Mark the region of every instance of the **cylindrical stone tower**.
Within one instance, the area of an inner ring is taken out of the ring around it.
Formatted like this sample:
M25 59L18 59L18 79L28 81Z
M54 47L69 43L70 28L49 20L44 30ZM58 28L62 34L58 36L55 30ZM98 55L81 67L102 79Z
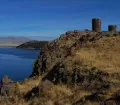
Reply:
M116 31L117 30L117 26L115 25L108 25L108 31Z
M97 18L93 18L92 21L92 31L99 32L101 29L101 20Z

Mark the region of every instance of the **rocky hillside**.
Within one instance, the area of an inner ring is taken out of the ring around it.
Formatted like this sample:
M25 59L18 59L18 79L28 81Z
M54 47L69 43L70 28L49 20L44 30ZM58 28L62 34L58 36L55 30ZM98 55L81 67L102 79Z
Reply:
M120 36L118 32L100 32L82 31L84 32L74 31L73 32L69 31L71 32L66 32L66 34L61 35L60 38L57 39L47 44L41 52L40 55L36 61L34 68L33 74L40 74L36 72L39 72L42 65L42 60L41 62L42 55L45 55L47 59L47 70L50 71L54 68L54 66L60 63L60 64L64 64L67 71L68 70L70 72L75 68L74 66L79 69L84 67L88 69L95 67L95 68L99 69L104 72L110 73L114 73L119 72L120 68L120 61L119 63L120 58L119 56L120 50L119 48Z
M37 75L41 74L43 66L42 56L45 55L46 59L47 57L46 64L46 72L43 80L46 79L56 84L62 83L66 85L71 85L78 84L75 86L79 89L75 91L80 92L79 95L83 91L89 94L91 94L90 98L95 95L95 98L97 94L99 98L104 98L102 99L94 99L95 103L94 105L97 105L106 100L114 94L119 90L120 82L120 55L119 57L120 49L119 47L120 43L120 33L116 32L94 32L86 30L87 31L81 31L74 30L76 31L69 31L62 35L57 39L46 45L38 58L35 63L34 68L32 75ZM83 105L83 103L86 105L87 101L92 104L90 99L89 98L84 100L86 102L81 102L78 97L76 97L79 99L72 100L74 102L69 102L76 105ZM77 95L77 92L72 96L76 98L75 94ZM75 90L71 90L71 92L73 91ZM83 96L84 98L87 96ZM100 94L101 97L99 97ZM80 100L82 100L81 97Z
M21 48L34 49L40 49L44 47L44 45L48 43L48 41L43 41L31 40L33 41L29 41L22 44L16 47L17 48Z
M74 31L69 31L62 35L57 39L45 45L33 66L33 71L30 78L26 79L22 82L17 82L13 84L10 88L9 85L2 86L2 93L8 91L5 95L4 93L0 101L3 105L8 102L10 105L14 104L15 105L68 105L119 105L120 103L120 53L120 32L94 32L86 30L87 31L80 31L76 30ZM6 95L7 99L3 97ZM15 87L16 88L12 88L12 86ZM10 94L11 92L12 90L12 94Z

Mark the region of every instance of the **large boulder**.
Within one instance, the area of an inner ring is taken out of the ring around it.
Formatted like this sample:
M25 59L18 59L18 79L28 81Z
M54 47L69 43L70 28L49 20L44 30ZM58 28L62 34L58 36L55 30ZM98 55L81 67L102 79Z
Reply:
M47 80L43 81L43 82L39 84L39 95L44 94L48 94L49 92L52 88L54 86L53 83L48 80Z

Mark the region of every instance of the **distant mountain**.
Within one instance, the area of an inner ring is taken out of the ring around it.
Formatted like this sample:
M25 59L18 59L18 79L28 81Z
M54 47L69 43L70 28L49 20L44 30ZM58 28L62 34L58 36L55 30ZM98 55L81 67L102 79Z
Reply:
M33 40L46 41L44 40L51 41L57 38L58 37L48 36L29 36L27 37Z
M18 37L8 36L10 37L0 37L0 46L17 46L23 43L30 41L32 39L25 37L20 37L22 36Z

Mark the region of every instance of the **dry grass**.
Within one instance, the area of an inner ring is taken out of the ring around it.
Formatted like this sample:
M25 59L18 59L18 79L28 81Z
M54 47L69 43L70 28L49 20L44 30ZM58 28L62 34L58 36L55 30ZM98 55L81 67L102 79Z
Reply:
M34 78L36 79L28 79L23 81L25 82L21 83L17 83L17 86L20 91L21 94L25 94L33 89L33 88L38 86L41 80L41 78L39 77Z
M54 99L52 100L57 99L63 99L72 95L73 94L71 90L69 90L71 89L64 85L56 85L51 89L50 93L51 95L51 99Z
M75 90L74 91L70 101L72 102L70 103L74 103L78 101L83 97L91 94L91 92L83 90L77 89Z
M120 36L116 36L118 37L106 37L102 38L99 40L97 40L93 42L88 42L85 44L85 48L83 48L79 49L76 53L76 58L82 60L84 64L88 66L89 67L96 67L102 70L106 71L110 73L116 72L120 72L120 46L119 48L120 44Z
M88 101L83 105L100 105L100 103L96 102L92 102Z
M0 101L0 105L28 105L25 101L24 99L16 97L12 97L14 98L8 98L1 100Z
M34 78L26 79L22 82L23 83L17 82L16 85L17 86L19 93L20 91L20 95L24 95L33 89L33 88L38 86L41 81L41 77L36 77L33 79ZM7 98L0 100L0 105L14 105L12 104L17 105L30 105L31 100L30 102L26 102L23 97L17 96L19 97L8 98L7 100ZM34 103L33 105L35 105ZM35 102L35 99L34 100Z
M54 85L53 87L49 92L48 94L48 92L41 97L32 99L32 100L27 103L29 105L32 103L32 105L71 105L82 98L83 97L87 95L88 95L92 94L90 92L78 89L77 90L74 88L67 87L66 85Z
M54 85L52 89L48 90L50 91L45 93L44 94L42 97L38 97L34 98L31 100L30 100L26 103L23 105L72 105L70 102L69 98L72 94L73 96L72 92L67 86L63 85Z

